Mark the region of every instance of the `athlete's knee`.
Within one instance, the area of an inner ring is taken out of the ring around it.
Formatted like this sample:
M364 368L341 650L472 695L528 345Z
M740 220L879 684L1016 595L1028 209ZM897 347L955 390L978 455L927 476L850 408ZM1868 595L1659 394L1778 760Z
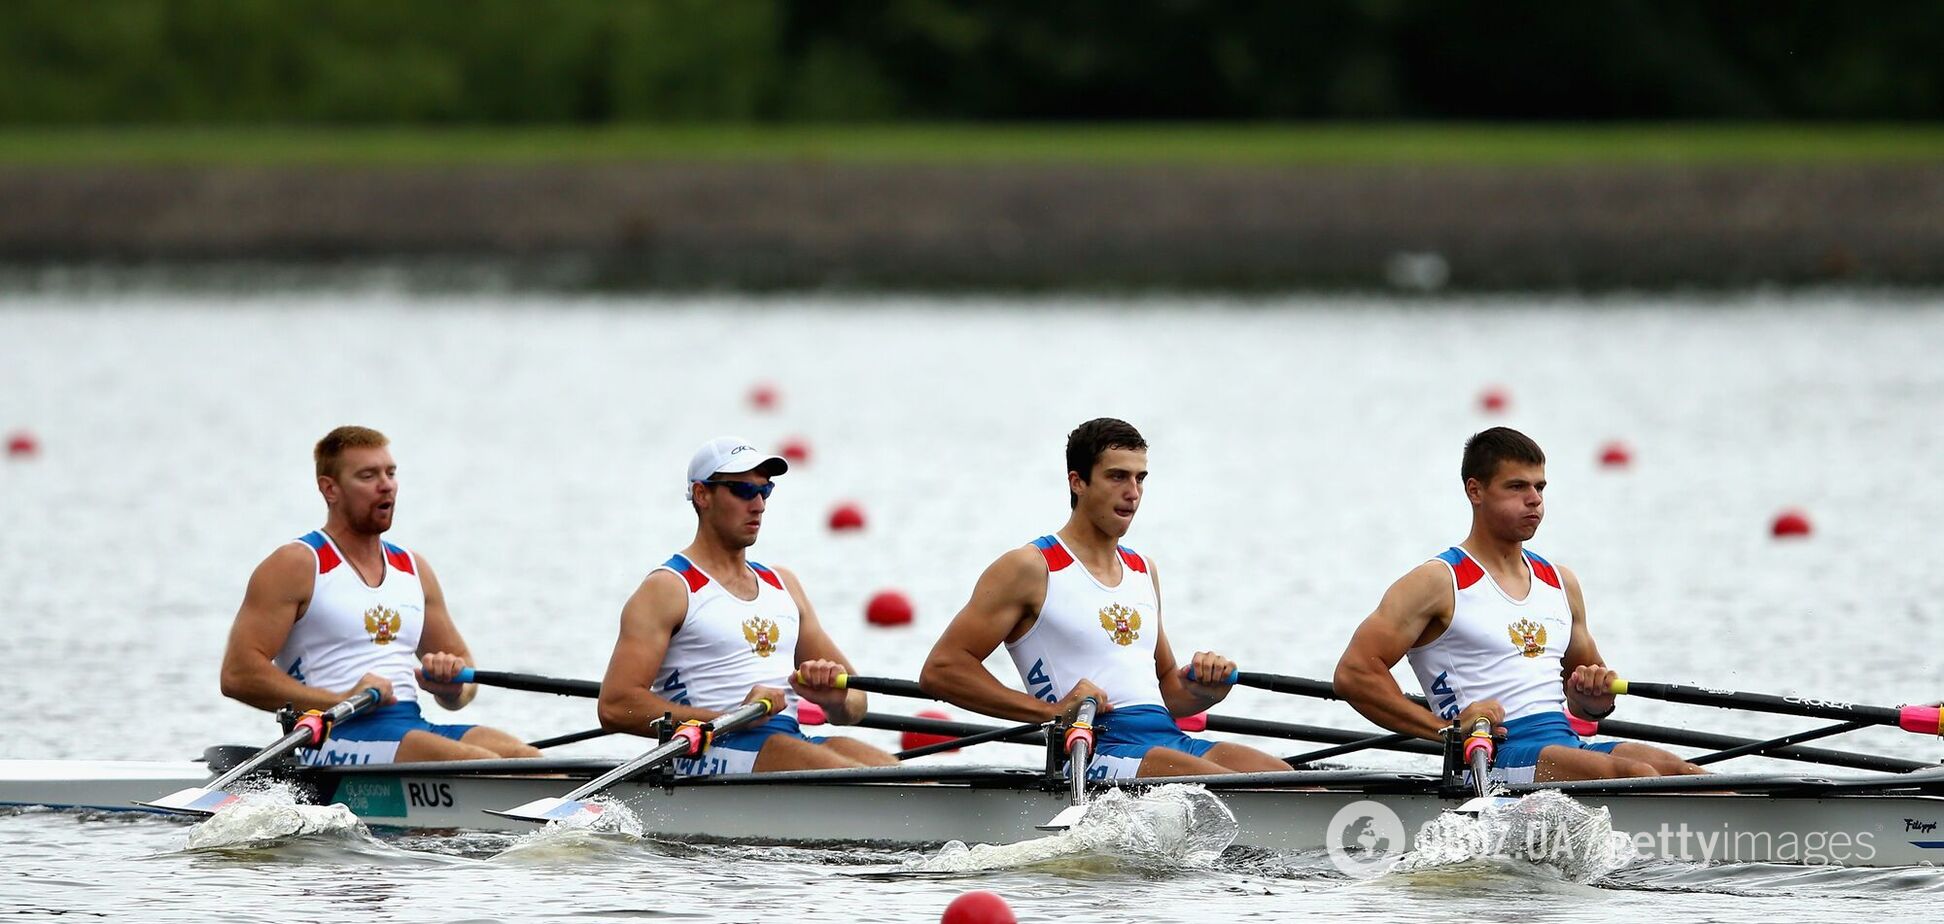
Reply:
M1656 777L1661 775L1661 771L1651 763L1620 758L1615 758L1616 770L1615 776L1631 778L1648 777Z

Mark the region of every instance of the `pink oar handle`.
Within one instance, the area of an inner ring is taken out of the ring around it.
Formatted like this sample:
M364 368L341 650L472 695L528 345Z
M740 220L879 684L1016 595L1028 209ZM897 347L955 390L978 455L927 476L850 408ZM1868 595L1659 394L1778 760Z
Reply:
M1944 736L1944 710L1936 706L1906 706L1901 708L1899 716L1899 726L1903 729L1914 733Z
M1468 736L1465 743L1463 753L1465 761L1469 764L1475 752L1482 750L1489 759L1494 755L1495 747L1492 735L1492 727L1489 721L1482 719L1474 723L1474 727Z

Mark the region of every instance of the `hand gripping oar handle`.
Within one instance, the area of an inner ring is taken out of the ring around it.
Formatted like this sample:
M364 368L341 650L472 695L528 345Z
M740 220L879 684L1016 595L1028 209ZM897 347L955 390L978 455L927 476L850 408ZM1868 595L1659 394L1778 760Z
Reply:
M1870 724L1900 728L1913 733L1944 736L1944 710L1937 706L1916 705L1897 708L1855 704L1813 698L1706 689L1687 685L1639 682L1615 678L1610 688L1615 695L1631 695L1672 702L1820 718L1866 722Z

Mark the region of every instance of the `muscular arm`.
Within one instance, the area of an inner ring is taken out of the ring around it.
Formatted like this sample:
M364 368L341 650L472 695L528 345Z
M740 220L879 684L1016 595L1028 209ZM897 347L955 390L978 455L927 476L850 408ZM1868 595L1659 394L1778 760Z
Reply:
M1450 723L1407 697L1389 672L1441 617L1447 620L1455 603L1448 569L1436 561L1424 563L1398 580L1386 592L1375 611L1360 624L1340 660L1334 675L1335 691L1370 721L1396 732L1440 741L1440 730Z
M855 673L853 667L823 627L794 573L778 566L776 573L795 602L799 613L798 641L794 655L797 664L815 660L830 661L842 665L845 673ZM830 722L839 725L851 725L861 720L869 707L865 692L858 690L842 691L841 698L826 698L819 692L815 701L824 709ZM799 695L812 695L803 687L799 687Z
M1571 635L1562 659L1562 680L1569 706L1574 713L1583 717L1602 716L1611 711L1614 697L1610 690L1610 682L1615 673L1607 669L1588 628L1582 589L1576 575L1561 565L1558 569L1568 599L1571 616ZM1580 683L1574 683L1575 675L1579 675Z
M1061 707L1005 686L985 668L983 661L1044 604L1047 580L1045 560L1037 550L1029 547L1008 552L993 563L980 577L967 604L951 621L930 653L920 673L919 684L929 695L987 715L1018 721L1049 721L1061 713Z
M229 635L221 667L220 686L223 695L260 709L275 710L288 702L300 710L326 709L349 697L351 691L332 691L305 685L278 668L273 662L309 598L317 565L310 550L292 542L271 553L253 572Z
M1208 709L1225 698L1232 686L1221 681L1226 679L1227 669L1216 669L1224 676L1216 677L1197 673L1197 681L1188 681L1172 652L1171 645L1161 625L1160 591L1158 569L1150 559L1148 564L1156 595L1156 674L1164 704L1170 714L1177 717L1193 715ZM1221 657L1202 652L1200 662L1227 662Z
M424 619L420 641L416 654L423 660L429 655L450 655L466 666L475 666L472 657L447 608L442 589L428 561L421 555L414 554L425 597ZM473 700L477 693L477 684L457 684L442 682L421 671L419 677L420 686L435 695L441 707L457 711Z
M713 719L719 713L675 703L650 690L667 651L671 639L685 617L687 606L687 587L681 578L671 572L659 570L650 574L623 607L618 637L602 684L597 710L603 729L647 735L650 722L672 712L676 721Z

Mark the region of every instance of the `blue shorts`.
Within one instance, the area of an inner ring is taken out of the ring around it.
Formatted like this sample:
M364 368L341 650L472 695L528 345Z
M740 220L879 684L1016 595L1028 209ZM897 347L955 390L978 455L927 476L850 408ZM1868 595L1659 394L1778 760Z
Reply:
M1150 750L1159 747L1182 752L1198 757L1204 756L1216 743L1194 738L1181 731L1163 706L1149 704L1117 708L1097 720L1096 753L1087 772L1088 779L1126 778L1136 776L1141 761Z
M1589 744L1574 733L1565 714L1561 712L1549 712L1505 721L1506 741L1498 746L1491 774L1492 780L1510 783L1525 783L1533 780L1540 754L1545 747L1556 745L1581 750L1610 753L1620 742Z
M425 720L417 702L403 702L379 707L335 726L320 749L300 749L296 752L300 762L312 766L352 764L389 763L394 761L399 742L411 731L424 731L457 741L477 725L436 725Z
M827 738L804 736L796 717L778 714L759 726L716 736L708 749L698 757L677 759L672 763L677 776L703 776L753 772L756 759L763 747L772 736L781 735L814 743L822 743Z

